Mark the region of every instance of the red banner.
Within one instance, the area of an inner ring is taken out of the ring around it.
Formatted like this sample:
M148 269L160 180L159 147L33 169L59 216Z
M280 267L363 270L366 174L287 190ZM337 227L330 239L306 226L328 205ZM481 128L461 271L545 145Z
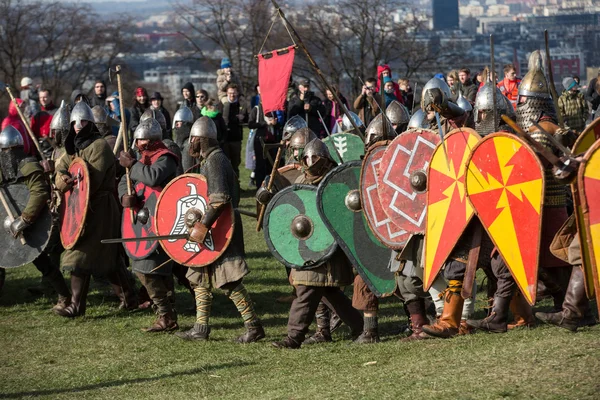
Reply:
M295 52L294 47L290 46L285 54L278 54L278 50L270 53L258 55L258 74L261 98L264 114L279 110L283 110L286 99L288 87L293 65ZM266 55L271 55L273 57L265 58Z

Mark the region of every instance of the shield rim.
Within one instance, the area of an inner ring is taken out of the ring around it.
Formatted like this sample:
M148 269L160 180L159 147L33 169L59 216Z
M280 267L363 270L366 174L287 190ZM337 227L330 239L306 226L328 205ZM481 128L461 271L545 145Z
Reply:
M14 266L0 266L0 268L9 269L19 268L27 265L31 263L41 255L45 250L48 246L52 235L52 226L53 228L52 217L49 207L45 204L43 209L37 217L32 226L35 226L37 222L42 220L43 216L47 216L48 221L49 223L48 236L46 240L42 246L40 252L31 260L24 263L20 265ZM13 183L0 188L0 190L9 191L9 188L17 185L22 186L26 188L29 193L30 191L26 184L22 183ZM22 210L16 210L11 207L11 212L20 211ZM8 202L10 205L11 203L9 200ZM7 231L4 233L8 235ZM20 243L17 245L22 246ZM17 242L19 240L15 239Z
M87 218L87 214L89 206L89 193L90 187L89 180L89 170L85 161L80 157L75 157L70 164L68 170L68 172L75 163L79 163L83 166L84 174L88 181L87 189L85 195L86 196L85 209L83 212L83 217L81 222L79 225L78 230L72 243L68 245L65 244L65 239L63 239L63 230L62 230L64 218L61 218L60 225L61 228L60 233L60 237L61 243L65 250L69 250L73 248L78 242L81 237L82 233L84 229ZM65 204L65 209L67 205L63 194L62 203L60 204Z
M394 289L390 292L383 293L376 289L363 271L361 266L354 262L354 257L347 254L353 254L348 247L336 231L329 226L327 218L324 218L325 213L321 202L317 200L317 207L319 214L340 248L341 248L349 262L363 279L371 291L379 298L388 297L394 294L398 285L395 284ZM353 160L348 162L340 164L331 170L323 179L319 184L317 188L317 198L321 198L326 184L334 174L332 172L356 166L361 166L362 162L361 160Z
M581 165L578 171L577 184L580 194L581 206L585 233L585 237L593 279L593 286L595 290L595 296L597 300L597 307L600 312L600 272L598 269L600 266L600 260L596 260L593 251L593 242L592 242L589 216L589 212L585 212L590 209L585 194L585 188L584 181L586 166L593 155L600 150L600 138L590 147L584 156L584 160ZM595 119L600 121L600 118ZM582 261L585 259L582 256ZM584 277L586 275L584 270Z
M586 139L586 135L593 132L595 127L600 124L600 117L598 117L591 122L591 123L587 125L578 137L572 147L572 151L574 155L583 154L587 153L588 150L594 145L597 140L595 139L588 148L584 149L579 149L582 145L583 141Z
M374 152L383 150L382 159L387 149L386 147L392 142L389 140L382 140L384 141L379 141L370 146L363 159L359 179L359 184L360 188L359 192L361 201L362 212L365 216L369 228L375 237L385 246L393 250L402 250L408 241L408 238L400 243L394 242L394 240L390 238L383 238L371 220L370 214L365 211L364 205L366 204L364 200L365 194L366 186L363 182L363 178L365 175L365 169L369 167L367 161ZM379 200L379 191L377 188L377 199L386 217L390 219L390 224L399 229L402 229L395 225L389 216L385 211L385 209ZM378 174L375 178L379 189ZM407 232L409 238L411 233Z
M158 241L153 241L153 244L145 257L141 257L133 255L129 250L127 245L132 242L127 243L123 243L123 247L128 257L133 260L136 261L147 259L151 254L151 253L155 251L159 244ZM127 222L131 223L130 213L125 211L125 208L122 213L121 232L123 232L123 227ZM154 231L153 233L156 235L155 227L153 223L152 228ZM140 182L137 183L143 184L145 187L154 188ZM156 213L156 208L151 211Z
M530 150L534 157L533 158L542 172L540 176L542 180L542 188L545 188L545 177L543 171L543 167L539 158L531 148L525 141L513 134L506 132L499 131L486 135L478 141L471 151L467 159L465 175L468 173L474 153L481 145L487 141L497 137L505 137L516 141ZM468 180L465 178L465 194L474 212L494 246L499 252L519 289L530 305L535 305L537 294L537 284L533 286L533 292L530 293L523 288L518 280L514 279L514 275L511 266L508 265L505 258L492 235L479 216L479 212L473 204L468 193ZM540 212L539 217L540 221L538 234L537 249L536 247L537 260L535 270L535 283L538 279L539 265L541 242L544 195L543 197L544 190L542 190L542 195L540 199ZM531 294L531 301L528 300L528 294Z
M426 131L432 134L438 139L438 143L436 143L436 148L439 143L439 136L432 130L424 128L412 128L403 132L395 138L389 143L388 148L384 154L382 158L387 156L386 155L389 149L391 153L391 150L394 141L399 138L408 133L415 132L421 134L418 132ZM394 222L395 217L396 219L396 214L390 211L388 207L383 207L384 211L394 224L400 228L404 229ZM425 230L412 232L408 230L409 235L413 235L417 234L424 235ZM427 189L424 193L426 197ZM435 150L435 148L432 151L432 155ZM378 177L378 182L380 180ZM408 243L408 240L405 242Z
M431 286L439 274L442 269L443 264L436 268L432 268L432 272L436 269L435 273L432 273L428 282L425 278L426 265L425 260L428 237L427 232L428 220L430 216L429 212L426 213L425 228L423 258L424 273L423 278L423 286L424 290L429 290ZM437 145L432 154L431 159L432 161L442 145L445 144L448 138L461 132L468 132L469 134L473 134L478 138L478 142L481 141L481 136L472 128L464 127L466 128L461 128L453 129L444 136L444 141L440 141ZM475 214L473 211L466 221L464 227L460 236L458 236L456 241L445 255L444 260L447 260L462 235L471 221ZM430 176L431 162L427 170L427 177L428 175L426 194L427 192L427 207L429 207L429 193L431 181ZM465 164L465 178L466 176L467 169L468 164ZM465 192L465 198L466 196L466 190Z
M308 270L316 268L322 265L331 259L338 247L337 241L333 235L333 243L322 259L316 263L308 265L299 266L290 263L285 260L274 247L268 235L269 228L268 227L268 222L270 219L270 213L274 206L273 198L268 204L265 211L265 216L263 222L263 232L268 249L274 257L288 268L299 270ZM310 190L315 192L317 191L317 187L313 185L299 184L292 184L279 191L275 196L281 193L285 193L298 190ZM321 218L320 213L317 217ZM315 202L316 200L316 192L315 194ZM325 224L325 227L329 230Z
M227 240L226 244L218 254L214 252L216 256L210 261L198 264L194 264L178 261L171 253L166 246L162 243L168 240L160 240L158 241L171 260L175 261L179 264L189 268L199 268L207 266L213 263L221 257L229 247L234 234L235 224L235 214L231 203L228 203L225 210L224 209L223 213L230 211L232 223L231 228L231 234ZM196 178L204 181L207 186L207 180L202 174L188 173L184 173L171 180L163 189L157 201L155 210L154 229L158 235L158 225L157 211L163 197L168 190L174 183L180 179L190 177ZM221 218L221 215L217 220Z

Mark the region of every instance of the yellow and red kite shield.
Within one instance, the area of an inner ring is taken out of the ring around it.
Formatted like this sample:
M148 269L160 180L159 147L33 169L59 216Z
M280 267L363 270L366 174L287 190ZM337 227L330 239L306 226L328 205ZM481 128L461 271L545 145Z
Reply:
M380 199L378 187L378 173L382 158L389 142L383 141L375 144L366 155L363 161L360 177L360 197L362 205L362 209L366 217L368 225L371 230L377 239L387 247L393 249L402 249L409 236L407 232L393 224L391 220L385 212Z
M577 225L577 232L580 241L582 262L582 266L584 273L584 279L585 287L588 298L593 298L596 294L596 290L597 280L594 278L595 274L591 259L591 250L588 246L587 230L585 226L583 213L581 205L582 203L581 195L579 192L579 185L580 179L571 184L571 189L573 197L574 209ZM577 155L586 153L600 137L600 118L596 118L592 123L587 126L578 138L573 148L573 154Z
M70 164L68 171L73 180L73 187L68 191L64 193L64 197L60 207L61 222L60 233L61 243L65 249L70 249L75 246L82 234L85 224L87 214L89 198L89 173L87 165L83 159L77 157Z
M579 169L578 183L582 202L581 206L583 218L583 223L587 241L587 248L589 252L593 277L593 285L590 287L595 287L597 300L600 295L600 139L589 149L584 158L585 161ZM583 243L581 243L582 257L584 249ZM600 302L598 302L598 307L600 310Z
M428 172L426 229L425 233L424 276L423 280L425 289L428 290L466 228L473 215L473 208L466 198L465 193L465 173L467 160L471 152L481 137L471 128L460 128L452 131L445 136L444 141L437 146L432 156Z
M411 129L396 137L388 146L381 158L378 177L378 188L379 198L384 211L392 222L399 228L407 232L407 236L418 233L423 234L425 230L427 172L433 152L440 141L439 137L435 132L425 129Z
M506 263L522 293L530 304L535 304L541 235L542 209L544 194L544 173L542 165L533 150L520 139L508 133L498 132L487 136L476 145L468 163L466 177L466 190L467 196L487 232Z
M156 205L155 220L155 231L158 236L183 234L188 233L190 228L186 223L186 215L190 212L198 212L203 215L206 213L209 204L207 180L202 174L188 174L178 176L167 184L161 193ZM234 214L232 206L229 202L209 231L203 243L199 243L186 239L168 239L159 241L165 251L175 262L188 267L201 267L206 266L214 262L225 252L233 236L234 224Z

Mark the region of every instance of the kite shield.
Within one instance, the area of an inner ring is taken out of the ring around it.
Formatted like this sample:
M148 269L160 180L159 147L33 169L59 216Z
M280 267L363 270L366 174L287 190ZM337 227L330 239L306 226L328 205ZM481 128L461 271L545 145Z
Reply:
M544 172L541 163L533 150L521 139L511 134L500 132L485 136L473 149L467 167L465 187L468 198L481 222L506 264L524 296L531 305L535 304L541 235L542 209L544 194Z

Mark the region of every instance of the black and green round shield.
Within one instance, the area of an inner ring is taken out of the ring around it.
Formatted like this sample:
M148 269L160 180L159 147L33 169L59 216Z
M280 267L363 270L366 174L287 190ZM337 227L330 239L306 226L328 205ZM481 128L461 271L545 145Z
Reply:
M378 240L372 233L361 207L359 187L361 168L361 161L352 161L341 165L332 170L319 185L317 191L317 205L319 214L343 251L374 294L379 297L390 296L394 291L396 286L394 273L390 265L391 251Z
M316 197L317 190L315 186L295 184L287 187L277 193L269 203L265 212L265 218L263 224L264 235L269 249L274 256L287 267L297 269L310 269L320 266L330 258L337 248L336 242L319 215L317 210Z

